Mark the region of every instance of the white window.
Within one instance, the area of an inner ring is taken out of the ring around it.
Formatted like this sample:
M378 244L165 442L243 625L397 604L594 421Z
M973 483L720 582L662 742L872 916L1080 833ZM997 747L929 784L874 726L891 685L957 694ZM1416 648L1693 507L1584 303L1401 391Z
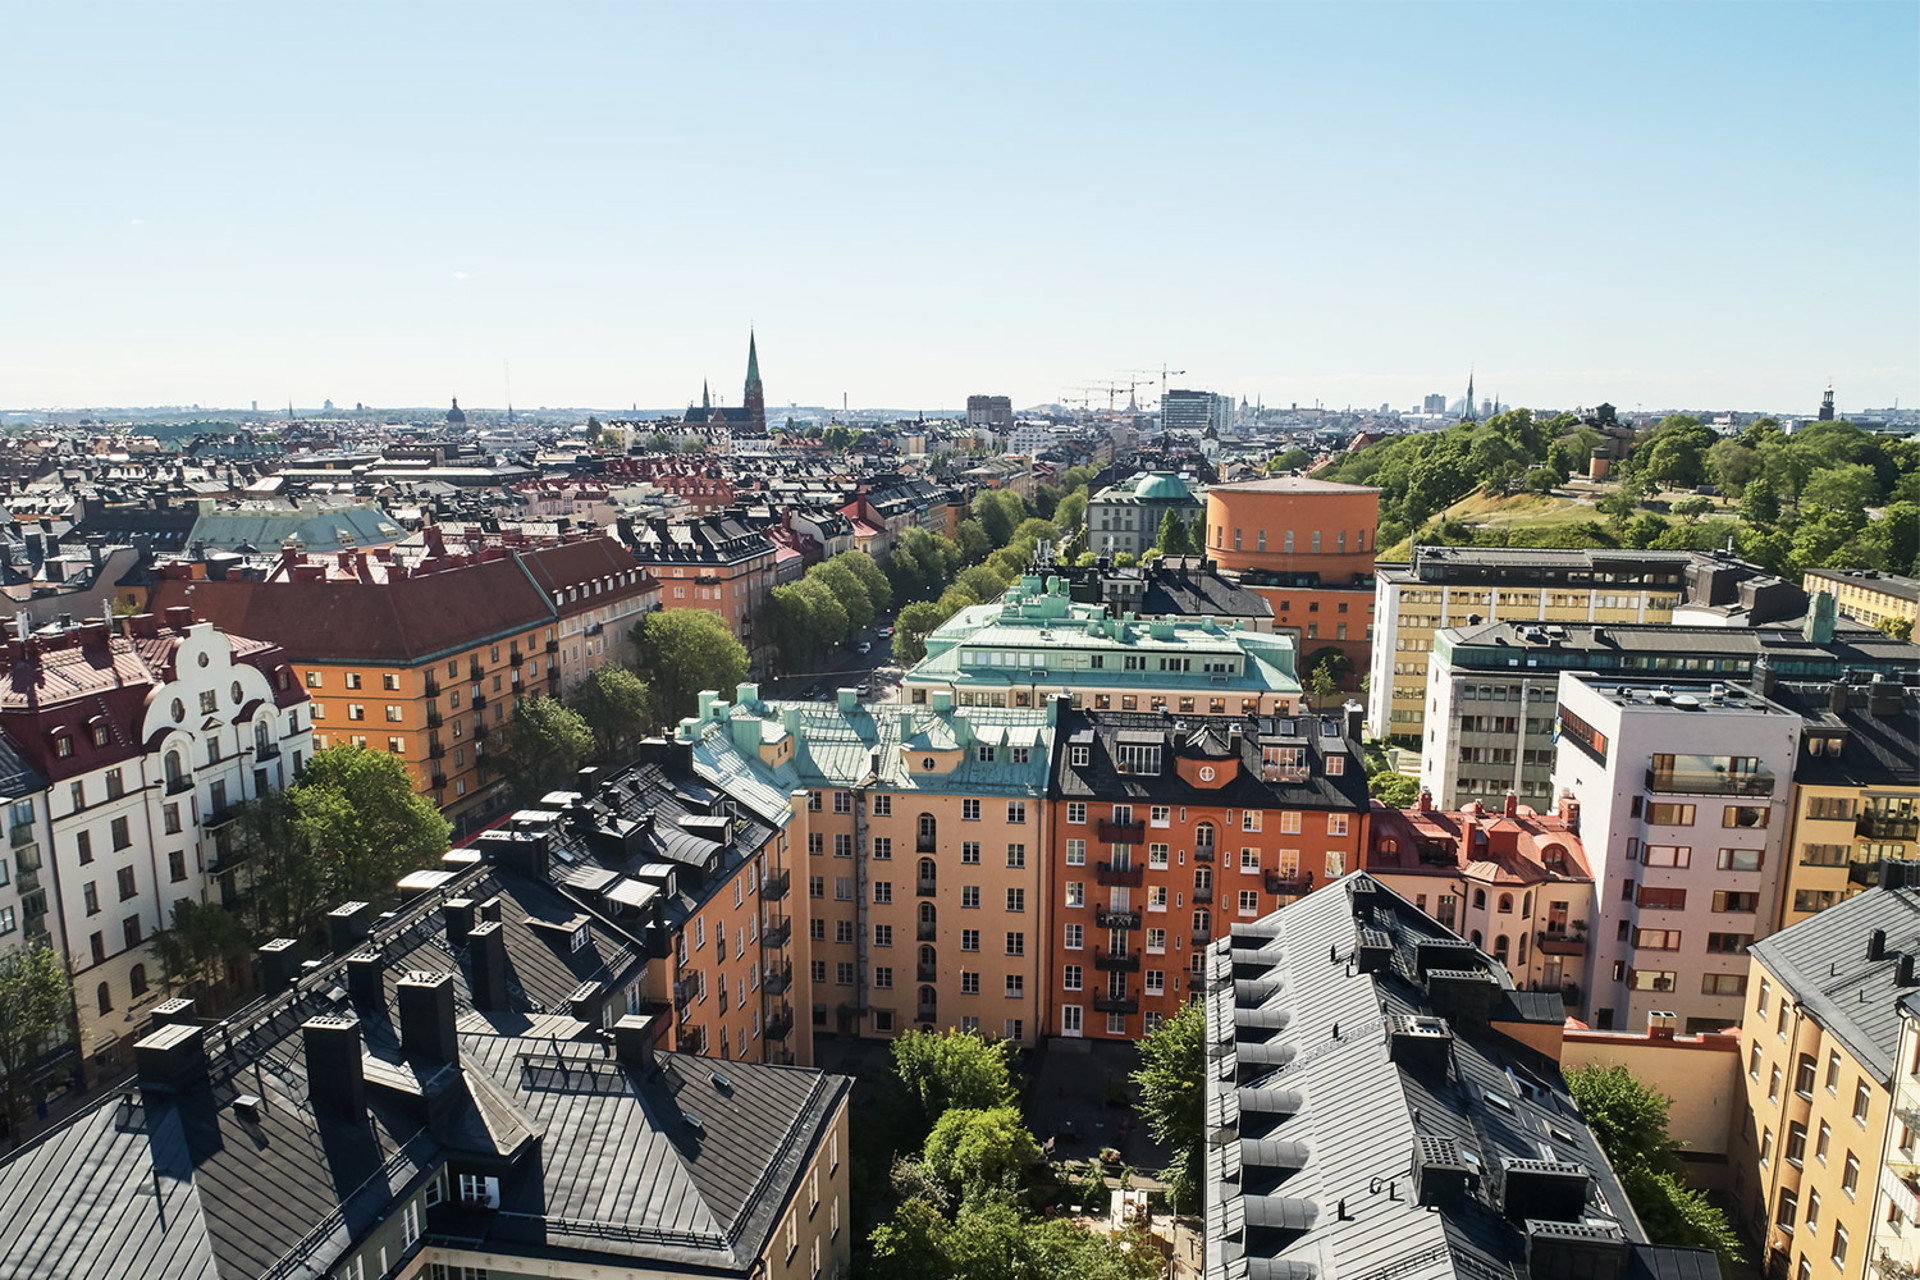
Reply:
M1072 866L1084 866L1086 862L1086 841L1082 839L1069 839L1066 843L1066 864Z
M1250 809L1243 812L1243 831L1256 832L1261 831L1262 817L1260 811Z
M1066 905L1070 908L1085 907L1084 882L1076 881L1066 882Z
M1150 819L1152 826L1162 828L1169 827L1171 818L1171 806L1151 806Z
M1084 927L1080 924L1075 923L1065 925L1065 945L1067 949L1078 950L1083 949Z
M1144 986L1146 994L1150 996L1159 996L1164 994L1164 970L1149 969L1144 972Z
M1087 805L1083 802L1070 802L1067 807L1067 822L1072 825L1084 825L1087 821Z
M1328 835L1344 836L1348 834L1349 815L1342 813L1329 813L1327 817L1327 831Z
M403 1207L402 1220L404 1246L410 1247L420 1236L420 1223L419 1206L417 1202L410 1201Z
M1251 916L1257 914L1258 908L1258 890L1240 890L1238 897L1238 906L1239 914L1243 916Z

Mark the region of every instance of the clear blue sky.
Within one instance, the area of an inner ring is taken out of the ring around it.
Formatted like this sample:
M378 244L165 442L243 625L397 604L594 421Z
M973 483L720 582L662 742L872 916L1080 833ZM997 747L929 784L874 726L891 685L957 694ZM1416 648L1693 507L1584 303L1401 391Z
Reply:
M0 406L162 404L502 404L507 361L516 405L682 406L706 378L737 404L750 322L772 403L958 406L969 392L1003 392L1028 405L1137 367L1187 369L1177 383L1284 401L1408 405L1429 390L1458 395L1473 364L1479 389L1521 403L1813 409L1830 376L1844 408L1920 403L1920 5L1889 4L772 5L15 5L0 44Z

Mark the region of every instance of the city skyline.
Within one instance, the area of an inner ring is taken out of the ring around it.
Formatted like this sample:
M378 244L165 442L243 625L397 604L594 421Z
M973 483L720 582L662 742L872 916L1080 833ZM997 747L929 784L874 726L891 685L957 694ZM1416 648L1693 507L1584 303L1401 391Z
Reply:
M324 25L290 12L36 10L15 24L16 64L0 109L17 196L0 209L0 406L471 403L679 407L710 380L720 403L737 406L746 329L759 331L769 404L951 406L985 390L1026 405L1062 400L1126 367L1187 369L1177 384L1279 403L1404 407L1476 384L1516 406L1596 403L1814 410L1829 379L1849 412L1920 399L1920 319L1916 319L1920 22L1911 6L1159 8L986 10L931 8L466 11L338 9Z

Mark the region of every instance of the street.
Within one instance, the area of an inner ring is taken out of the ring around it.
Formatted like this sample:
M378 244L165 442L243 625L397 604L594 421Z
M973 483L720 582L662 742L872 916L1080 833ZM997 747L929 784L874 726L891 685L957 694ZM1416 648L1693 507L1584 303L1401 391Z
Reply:
M883 702L893 696L898 686L901 671L892 662L892 637L878 635L875 628L892 626L892 618L877 619L874 626L860 629L848 640L823 657L816 670L782 674L778 679L762 681L762 697L830 701L839 687L851 687L862 690L862 703ZM863 654L858 650L861 643L869 643L870 651Z

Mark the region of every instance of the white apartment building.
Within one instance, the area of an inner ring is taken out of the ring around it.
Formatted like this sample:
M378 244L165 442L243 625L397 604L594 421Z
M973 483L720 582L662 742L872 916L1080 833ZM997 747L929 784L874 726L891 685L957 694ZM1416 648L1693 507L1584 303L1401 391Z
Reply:
M1560 678L1554 787L1578 803L1579 833L1592 870L1595 906L1587 987L1588 1020L1599 1029L1643 1027L1650 1011L1672 1012L1690 1032L1738 1025L1742 1015L1750 942L1769 931L1784 881L1783 844L1802 722L1799 716L1737 684L1629 684L1588 673L1567 673Z

